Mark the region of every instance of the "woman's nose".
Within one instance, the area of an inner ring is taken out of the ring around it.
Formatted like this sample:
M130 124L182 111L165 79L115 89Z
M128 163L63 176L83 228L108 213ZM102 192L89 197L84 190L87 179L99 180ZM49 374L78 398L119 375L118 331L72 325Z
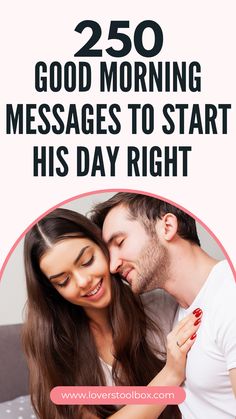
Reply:
M76 285L80 288L85 289L89 286L92 281L92 280L91 276L87 273L82 273L78 271L77 270L74 274L75 279L76 283Z

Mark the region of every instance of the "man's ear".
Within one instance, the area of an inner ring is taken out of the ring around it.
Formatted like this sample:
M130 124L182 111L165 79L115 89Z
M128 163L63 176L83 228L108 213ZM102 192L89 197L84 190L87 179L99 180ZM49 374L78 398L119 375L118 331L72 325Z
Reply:
M177 218L174 214L170 213L166 213L162 218L160 224L159 222L159 227L161 230L161 234L164 240L168 241L172 241L176 236L178 229L178 222Z

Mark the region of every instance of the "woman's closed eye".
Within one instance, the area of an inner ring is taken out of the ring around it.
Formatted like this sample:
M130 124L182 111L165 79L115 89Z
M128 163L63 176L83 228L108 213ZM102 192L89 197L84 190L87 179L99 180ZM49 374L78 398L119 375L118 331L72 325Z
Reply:
M56 283L54 284L59 287L63 287L66 286L69 281L70 277L70 275L67 275L64 279L63 281Z
M94 254L92 255L85 260L81 265L81 266L85 267L89 266L93 263L94 259Z
M78 268L81 266L82 267L87 267L91 265L94 261L95 257L94 254L88 254L85 258L84 256L84 261L78 262L79 265ZM56 282L53 284L57 287L65 287L68 283L71 277L71 275L67 274L65 274L63 278L62 278L60 282Z

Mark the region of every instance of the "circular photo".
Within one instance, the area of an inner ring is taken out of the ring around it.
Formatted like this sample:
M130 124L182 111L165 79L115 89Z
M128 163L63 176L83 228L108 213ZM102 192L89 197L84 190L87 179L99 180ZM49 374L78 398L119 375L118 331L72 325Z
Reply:
M85 418L193 419L203 417L218 419L233 419L236 414L235 392L236 388L236 314L235 309L236 293L235 280L227 257L221 245L196 217L166 199L142 193L113 191L96 193L75 198L39 217L30 227L11 253L1 279L0 298L0 419L70 419ZM104 401L98 393L97 399L86 403L68 393L63 403L55 403L50 394L54 387L92 388L100 386L109 388ZM182 387L185 396L180 404L170 398L159 401L152 396L147 396L150 387L164 387L171 388ZM133 398L129 404L122 400L120 388L139 387L145 388L146 396L145 404L137 404ZM111 388L117 390L116 399L112 398Z

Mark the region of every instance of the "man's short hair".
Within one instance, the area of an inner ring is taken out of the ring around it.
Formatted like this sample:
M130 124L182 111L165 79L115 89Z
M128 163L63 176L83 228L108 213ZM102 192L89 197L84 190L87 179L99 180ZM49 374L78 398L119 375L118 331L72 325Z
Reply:
M105 219L110 210L119 205L121 205L127 208L131 219L139 219L147 230L151 233L151 226L155 225L157 219L161 219L165 214L170 213L174 214L178 221L178 235L184 239L200 246L200 241L197 233L195 220L188 214L176 207L168 203L157 198L141 194L123 192L119 192L109 199L96 205L91 212L91 220L101 228L102 228Z

